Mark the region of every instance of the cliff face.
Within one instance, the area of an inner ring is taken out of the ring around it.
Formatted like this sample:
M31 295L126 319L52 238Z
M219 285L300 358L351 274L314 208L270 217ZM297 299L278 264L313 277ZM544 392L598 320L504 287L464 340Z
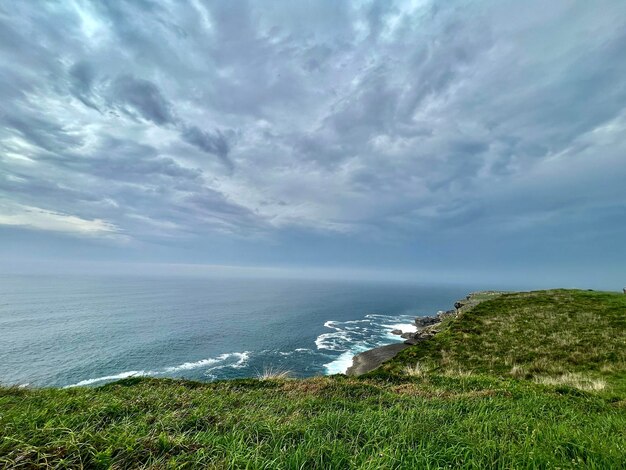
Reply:
M427 340L431 338L439 332L439 327L443 321L449 318L456 318L482 302L495 298L503 294L503 292L491 291L483 291L471 293L465 298L454 302L454 308L446 311L439 311L436 315L420 317L416 317L415 324L417 328L417 332L404 333L400 333L402 338L405 338L404 343L394 344L384 346L363 352L353 357L352 366L346 370L346 375L357 376L369 372L377 368L386 361L394 357L401 351L411 346Z

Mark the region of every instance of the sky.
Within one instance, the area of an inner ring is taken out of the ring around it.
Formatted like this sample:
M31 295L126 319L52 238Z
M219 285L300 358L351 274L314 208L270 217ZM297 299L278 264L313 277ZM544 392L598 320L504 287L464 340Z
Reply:
M619 288L626 284L626 1L620 1L318 1L272 1L138 0L15 2L0 1L0 272L37 271L89 271L194 272L217 269L320 276L466 281L500 281Z

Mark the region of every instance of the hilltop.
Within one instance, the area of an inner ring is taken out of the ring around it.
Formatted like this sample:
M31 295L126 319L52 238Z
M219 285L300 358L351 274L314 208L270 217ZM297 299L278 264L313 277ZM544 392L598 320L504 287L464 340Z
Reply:
M626 467L626 294L572 290L496 294L443 320L434 336L404 350L375 370L358 377L334 376L298 380L285 378L253 379L201 383L189 381L141 378L128 379L96 388L48 389L0 388L0 466L11 468L57 467L120 468L417 468L621 468Z

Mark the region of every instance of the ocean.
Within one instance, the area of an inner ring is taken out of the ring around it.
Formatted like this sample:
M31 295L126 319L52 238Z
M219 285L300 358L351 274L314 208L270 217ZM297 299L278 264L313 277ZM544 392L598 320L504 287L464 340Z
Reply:
M410 330L415 317L451 308L453 302L473 289L466 287L342 281L169 278L90 276L0 276L0 383L7 385L64 387L100 385L124 377L143 376L186 378L204 381L257 376L266 370L289 371L295 378L346 372L355 353L402 339L390 333L392 329Z

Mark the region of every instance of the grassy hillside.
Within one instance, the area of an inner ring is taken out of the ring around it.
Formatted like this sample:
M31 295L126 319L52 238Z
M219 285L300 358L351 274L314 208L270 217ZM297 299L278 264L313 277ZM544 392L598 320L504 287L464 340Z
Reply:
M375 374L384 375L408 373L410 367L442 373L481 373L504 378L511 377L527 379L540 383L571 386L585 390L593 390L622 395L626 392L626 295L606 292L560 290L505 294L480 304L442 328L440 333L431 340L405 351Z
M98 388L28 390L8 388L0 389L0 467L19 468L49 467L252 468L626 468L626 295L594 292L558 290L504 295L483 303L441 326L437 337L406 350L383 367L361 378L321 377L305 380L239 380L206 384L184 381L145 379L129 379Z

